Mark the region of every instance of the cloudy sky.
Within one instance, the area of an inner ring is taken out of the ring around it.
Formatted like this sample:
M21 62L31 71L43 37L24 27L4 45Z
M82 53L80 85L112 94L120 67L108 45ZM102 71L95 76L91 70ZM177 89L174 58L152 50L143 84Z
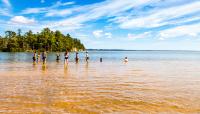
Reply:
M13 30L15 31L19 28L25 32L30 29L35 32L40 31L43 27L48 27L53 30L60 30L65 34L70 33L73 37L77 37L85 44L86 48L116 49L125 49L148 50L200 50L200 0L58 0L0 0L0 35L4 35L4 31L9 30Z

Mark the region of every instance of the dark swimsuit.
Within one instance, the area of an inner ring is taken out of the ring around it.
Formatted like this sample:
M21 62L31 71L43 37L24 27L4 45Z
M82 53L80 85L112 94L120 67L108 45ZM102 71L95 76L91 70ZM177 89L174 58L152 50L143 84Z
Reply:
M58 56L57 57L56 61L57 59L57 61L60 60Z
M47 59L45 58L47 57L43 57L43 60Z
M43 62L46 58L45 54L44 53L42 58L43 60Z
M79 59L80 58L76 57L75 60L78 61Z
M56 58L57 61L60 60L60 55L57 55L57 60Z
M36 60L35 54L34 53L32 60L33 58L34 63Z
M33 61L36 61L36 59L37 58L33 57Z

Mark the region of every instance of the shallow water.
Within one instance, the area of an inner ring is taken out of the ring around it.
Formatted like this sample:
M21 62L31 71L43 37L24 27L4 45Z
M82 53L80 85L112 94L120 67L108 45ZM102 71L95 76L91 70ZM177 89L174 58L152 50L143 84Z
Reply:
M73 62L73 54L71 54L71 59L68 65L64 66L63 61L58 63L54 61L54 53L49 54L47 65L43 65L40 63L33 65L30 58L32 58L30 53L0 53L0 113L64 113L111 113L123 113L127 114L132 113L179 113L183 114L187 113L196 114L200 113L200 52L168 51L146 51L102 52L89 52L91 60L88 64L82 60L77 64ZM127 63L123 63L122 58L127 55L130 61ZM99 57L103 57L103 63L98 62ZM81 58L84 54L80 53Z

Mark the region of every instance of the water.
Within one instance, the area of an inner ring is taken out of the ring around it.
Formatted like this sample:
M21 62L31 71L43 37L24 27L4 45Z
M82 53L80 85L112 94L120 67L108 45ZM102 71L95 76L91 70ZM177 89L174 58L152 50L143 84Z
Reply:
M65 67L62 60L59 63L55 62L55 53L49 53L47 65L43 65L39 63L33 66L31 53L0 53L0 113L64 113L111 113L177 113L187 113L196 114L200 113L200 52L190 51L89 51L90 61L88 64L84 60L84 53L79 53L81 60L77 65L74 61L74 53L70 54L70 63ZM124 63L122 59L126 56L130 59L128 63ZM103 57L103 63L99 62L99 57ZM62 59L64 56L62 52Z
M200 52L196 51L90 51L89 54L90 57L90 61L99 61L99 59L101 56L104 60L109 61L120 61L125 57L127 56L131 61L139 61L137 60L145 61L154 60L152 61L167 60L173 61L176 60L195 60L199 61L200 59ZM32 60L32 53L11 53L1 52L0 55L0 63L4 63L23 62L31 62ZM56 53L49 53L47 58L49 62L55 62L56 57ZM85 54L84 52L80 52L79 54L81 61L84 61ZM72 62L74 61L75 53L70 53L70 61ZM61 53L61 60L65 59L64 58L64 53Z

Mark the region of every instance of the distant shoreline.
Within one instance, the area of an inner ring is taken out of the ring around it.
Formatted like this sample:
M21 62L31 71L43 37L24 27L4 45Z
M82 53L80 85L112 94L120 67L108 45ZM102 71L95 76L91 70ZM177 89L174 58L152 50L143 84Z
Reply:
M86 51L192 51L199 52L200 50L135 50L121 49L86 49Z

